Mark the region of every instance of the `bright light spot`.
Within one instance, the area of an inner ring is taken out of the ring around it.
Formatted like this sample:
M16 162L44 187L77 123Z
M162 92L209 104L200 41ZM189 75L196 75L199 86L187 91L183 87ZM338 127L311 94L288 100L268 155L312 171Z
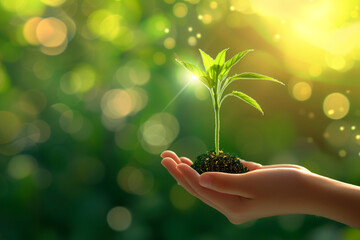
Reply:
M345 127L344 126L340 126L339 130L342 131L346 130L345 129Z
M346 61L345 61L344 57L340 56L326 56L325 60L326 60L327 65L331 68L335 70L340 71L344 69L346 65Z
M329 114L327 115L333 115L335 113L334 109L329 109L327 113Z
M230 11L235 11L235 7L234 6L230 6Z
M173 8L173 12L176 17L181 18L185 17L186 16L188 12L188 8L187 8L186 4L179 2L175 4Z
M294 98L299 101L303 101L307 100L311 97L312 91L312 89L310 85L306 82L298 82L293 86L292 93Z
M64 93L69 94L74 94L89 91L94 85L96 78L96 74L91 66L87 65L81 65L79 66L78 66L71 72L64 74L60 81L60 87Z
M114 14L110 11L102 9L95 11L89 16L87 23L88 27L91 32L104 39L110 41L114 41L114 43L117 43L116 40L120 35L122 38L121 40L128 46L130 40L131 42L133 38L132 32L127 26L124 22L124 17L118 14ZM166 27L159 19L153 19L154 23L156 30L161 31L161 34L163 34ZM124 43L120 44L118 44L123 45Z
M202 22L205 24L210 24L212 21L213 20L211 15L209 14L205 14L202 18Z
M60 20L56 18L52 17L48 18L46 18L41 20L37 25L36 30L36 36L39 43L46 47L52 48L54 47L58 47L63 44L66 40L67 36L67 28L65 24Z
M108 212L107 217L107 221L109 225L113 230L118 231L123 231L127 229L130 225L132 220L132 216L130 211L127 208L123 207L114 207Z
M194 75L192 75L192 79L193 81L198 80L198 77Z
M277 41L280 39L280 35L279 34L275 34L274 36L274 40Z
M203 15L199 14L198 17L199 20L202 20L203 19Z
M15 0L0 0L0 4L2 9L16 13L17 16L22 17L29 16L42 15L44 11L44 4L40 1L33 1L19 0L13 1Z
M20 120L14 113L5 111L0 111L0 144L2 144L10 142L16 138L19 134L21 130L22 126L22 124Z
M339 156L342 157L346 157L347 153L345 150L340 150L339 152Z
M355 139L358 140L360 140L360 135L358 135L360 134L356 135Z
M170 191L170 200L174 207L180 210L185 210L191 208L194 204L196 199L191 195L183 189L184 188L178 185L173 185L173 186Z
M63 4L66 0L41 0L43 3L52 7L57 7Z
M39 22L43 19L39 17L35 17L30 19L25 23L23 30L23 33L25 40L29 43L33 45L38 45L39 43L39 42L36 36L36 30L39 23Z
M148 97L147 93L144 89L135 87L135 88L128 89L126 90L130 97L132 102L132 110L130 114L131 115L133 115L137 113L141 110L147 105L148 101Z
M10 176L14 178L15 179L22 179L27 177L34 173L36 169L36 161L32 156L28 155L17 155L10 160L8 164L8 168L7 170Z
M327 115L329 118L334 119L340 119L346 116L349 111L350 105L348 98L344 95L340 93L333 93L328 95L325 99L323 103L323 110L326 116Z
M108 122L114 120L118 120L126 117L126 116L135 114L141 110L147 105L148 99L147 92L140 88L131 88L126 90L120 89L113 89L106 92L102 98L101 102L101 106L103 114L107 119L103 119Z
M133 107L133 103L131 98L127 91L119 89L112 89L104 94L101 101L101 107L104 115L109 118L114 119L122 118L127 116L127 115L131 113Z
M164 47L168 49L173 49L175 47L176 43L174 38L170 37L169 37L165 39L164 42Z
M311 65L308 70L309 74L313 77L317 77L321 75L322 74L322 70L321 66L317 65Z
M151 153L155 154L159 153L167 148L174 140L177 136L179 132L179 124L176 118L172 115L168 113L159 113L154 115L148 120L140 127L139 132L140 142L145 150Z
M126 166L120 170L117 176L117 182L120 188L129 193L139 195L143 195L149 192L153 186L154 180L153 174L149 171L144 169L140 169L130 166Z
M169 28L165 28L164 32L167 33L169 33Z
M52 56L56 56L62 53L66 50L68 42L66 38L65 40L60 46L56 47L44 47L43 45L40 49L41 52L47 55Z
M202 36L201 33L197 33L196 36L199 40Z
M210 4L210 8L212 9L216 9L218 7L218 3L214 1L213 0Z
M197 43L197 39L193 36L192 36L188 38L188 44L191 46L195 46Z
M351 130L353 131L356 130L356 126L351 126Z
M193 31L193 28L192 27L188 27L188 31L191 32Z

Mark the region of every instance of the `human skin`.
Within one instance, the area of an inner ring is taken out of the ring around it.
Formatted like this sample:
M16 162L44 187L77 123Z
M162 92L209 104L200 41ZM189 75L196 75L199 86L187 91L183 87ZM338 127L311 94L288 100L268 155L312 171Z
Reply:
M192 161L185 157L178 157L173 151L166 151L161 154L162 159L162 164L177 181L182 186L191 194L198 198L208 205L214 208L226 216L231 223L236 224L240 224L252 220L271 216L287 214L308 214L320 216L334 220L343 223L352 227L360 229L360 187L331 179L326 177L315 174L300 166L287 164L263 166L257 163L241 160L244 165L249 168L249 172L241 174L233 174L218 172L207 172L200 175L191 167Z

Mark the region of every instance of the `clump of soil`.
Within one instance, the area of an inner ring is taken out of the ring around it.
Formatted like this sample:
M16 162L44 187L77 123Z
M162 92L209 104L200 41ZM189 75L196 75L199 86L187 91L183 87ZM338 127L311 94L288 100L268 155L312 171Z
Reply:
M209 151L206 153L198 156L196 161L192 165L191 167L196 170L200 174L207 172L214 172L237 173L244 173L250 170L242 164L239 157L235 155L222 152L224 151L219 151L219 155L216 155L215 151Z

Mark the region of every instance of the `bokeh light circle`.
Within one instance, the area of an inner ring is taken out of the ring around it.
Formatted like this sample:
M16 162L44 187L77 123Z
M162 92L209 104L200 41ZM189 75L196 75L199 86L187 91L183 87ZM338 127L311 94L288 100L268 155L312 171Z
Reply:
M56 18L52 17L48 18L46 18L41 20L37 25L36 30L36 36L39 43L46 47L52 48L61 46L66 40L67 36L67 28L65 24L60 20Z
M27 130L28 138L35 142L40 143L46 142L49 138L51 134L51 129L50 127L45 121L41 120L36 120L28 125Z
M130 114L133 108L133 104L131 97L128 93L127 91L120 89L113 89L105 93L101 101L101 107L104 115L109 118L114 119L122 118Z
M176 118L172 115L168 113L159 113L154 115L141 126L139 130L139 135L140 141L144 149L149 152L155 154L159 153L167 148L174 140L177 136L179 132L179 124Z
M20 120L14 113L6 111L0 111L0 144L2 144L10 142L16 138L19 134L21 130L22 126L22 124Z
M303 101L307 100L311 97L312 91L311 85L306 82L299 82L294 85L292 90L292 94L295 99L299 101Z
M185 17L186 16L188 12L188 8L187 8L186 4L179 2L177 3L173 6L173 12L176 17L181 18Z
M15 179L19 180L27 177L34 173L36 170L36 161L32 156L28 155L18 155L16 156L15 156L9 161L7 170L9 175Z
M66 0L41 0L43 3L49 6L53 7L57 7L63 4Z
M146 169L136 168L132 166L126 166L120 170L117 176L117 182L120 188L129 193L138 195L142 195L146 194L152 189L154 181L154 178L152 173Z
M341 119L347 115L349 111L350 107L350 103L348 99L344 94L339 93L335 93L329 94L325 99L323 103L323 110L326 116L332 119Z
M123 231L127 229L130 225L132 220L132 216L130 211L127 208L118 206L120 207L115 207L110 210L107 215L107 221L109 225L113 230L118 231Z
M164 47L168 49L173 49L175 47L176 43L174 38L170 37L169 37L165 39L164 42Z
M23 34L26 41L30 44L34 45L38 45L39 43L39 42L36 35L36 29L42 18L38 17L33 17L26 22L23 29Z

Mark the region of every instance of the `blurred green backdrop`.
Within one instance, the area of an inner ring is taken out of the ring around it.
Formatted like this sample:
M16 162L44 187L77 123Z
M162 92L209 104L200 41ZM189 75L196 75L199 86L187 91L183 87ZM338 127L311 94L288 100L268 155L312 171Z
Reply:
M208 149L213 149L213 111L206 88L194 81L184 88L191 79L190 75L174 62L175 56L195 64L201 64L198 47L212 55L229 46L228 57L248 48L255 48L232 72L253 71L274 77L286 83L286 87L267 82L251 81L238 81L231 88L243 91L258 100L265 112L264 118L254 109L236 100L228 100L222 109L221 148L226 151L237 153L244 159L264 164L281 163L292 163L301 165L316 173L360 186L360 37L359 4L358 0L334 1L317 0L302 1L216 0L0 0L0 239L222 239L360 239L360 232L338 223L320 217L297 215L271 217L236 226L229 223L225 217L185 192L160 164L159 153L166 149L172 149L182 156L195 157ZM183 88L182 93L163 111Z

